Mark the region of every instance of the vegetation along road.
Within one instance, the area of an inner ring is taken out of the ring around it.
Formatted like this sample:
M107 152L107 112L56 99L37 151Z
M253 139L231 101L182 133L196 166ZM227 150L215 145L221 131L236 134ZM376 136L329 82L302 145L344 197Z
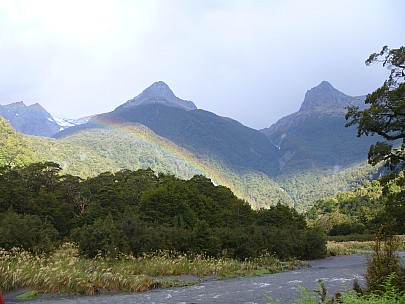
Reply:
M351 288L355 277L363 285L363 275L367 258L365 255L355 254L357 255L330 257L325 259L310 261L310 268L302 268L297 270L274 274L247 278L246 277L219 281L215 280L209 280L197 285L174 289L162 289L139 293L130 293L107 295L85 296L49 296L26 302L31 304L38 303L66 304L75 303L149 303L231 303L269 303L266 295L283 303L290 303L295 299L299 298L299 291L306 288L310 290L319 289L318 280L322 279L325 283L328 293L333 295L337 291L344 291ZM405 257L405 251L400 253L403 261Z

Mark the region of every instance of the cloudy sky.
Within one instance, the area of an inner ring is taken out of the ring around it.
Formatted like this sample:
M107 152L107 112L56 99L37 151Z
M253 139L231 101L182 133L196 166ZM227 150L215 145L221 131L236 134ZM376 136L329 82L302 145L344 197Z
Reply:
M383 0L336 0L321 1L309 0L147 0L132 1L128 0L34 0L0 0L0 105L23 100L27 105L38 102L54 116L73 118L110 111L158 80L165 81L179 98L191 100L200 108L233 118L252 128L266 128L278 119L298 110L307 90L327 79L335 88L349 95L365 95L381 85L389 73L380 66L366 67L364 63L370 53L380 51L385 44L395 48L405 44L405 0Z

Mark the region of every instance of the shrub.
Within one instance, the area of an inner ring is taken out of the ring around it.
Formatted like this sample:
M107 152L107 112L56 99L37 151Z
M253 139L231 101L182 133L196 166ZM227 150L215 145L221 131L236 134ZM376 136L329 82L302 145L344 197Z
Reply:
M97 220L91 225L86 225L82 227L74 229L72 233L72 238L78 245L79 253L88 257L94 257L99 254L106 257L116 257L121 253L125 253L129 251L128 241L121 227L119 227L110 214L105 218L101 218Z
M384 286L384 282L391 274L396 273L395 277L392 281L393 286L405 291L405 269L401 267L399 256L395 253L398 246L397 236L390 235L386 236L377 236L372 257L368 262L365 277L367 285L369 291L376 291L383 290Z
M31 252L48 252L52 251L54 243L57 239L58 235L58 231L49 223L34 215L21 215L11 210L5 212L0 214L0 247L8 250L14 247L20 247Z

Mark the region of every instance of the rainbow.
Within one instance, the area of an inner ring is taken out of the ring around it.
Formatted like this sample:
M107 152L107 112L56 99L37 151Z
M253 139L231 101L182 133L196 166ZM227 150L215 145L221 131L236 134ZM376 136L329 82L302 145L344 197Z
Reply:
M88 124L97 128L112 130L122 134L136 138L136 139L146 143L156 149L168 157L176 159L181 161L187 165L193 173L193 175L199 174L211 179L212 182L217 185L222 185L231 189L236 196L242 199L246 199L246 195L244 194L233 185L228 178L219 172L220 171L206 164L191 153L165 138L158 135L144 125L136 123L117 122L100 117L96 119L94 117Z

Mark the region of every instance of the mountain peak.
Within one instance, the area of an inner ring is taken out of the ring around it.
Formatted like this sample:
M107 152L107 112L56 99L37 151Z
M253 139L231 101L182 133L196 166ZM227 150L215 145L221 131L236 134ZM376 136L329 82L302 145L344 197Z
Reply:
M43 112L47 114L47 116L51 117L51 115L38 103L33 103L35 104L31 104L31 105L27 107L29 108L36 111Z
M335 89L329 82L324 80L325 81L323 81L316 87L314 88L327 89Z
M14 102L3 106L6 107L6 106L8 107L21 108L25 108L26 106L24 102L22 101L18 101L20 102Z
M327 81L322 81L319 85L311 89L306 92L304 100L299 111L301 112L313 110L318 109L342 109L346 106L350 104L353 98L343 93L336 89Z
M170 96L170 95L174 95L173 91L170 88L165 82L161 81L158 81L154 83L142 92L150 92L155 94L161 97Z
M177 97L166 83L162 81L157 81L147 88L140 94L125 103L117 108L118 109L126 108L131 107L138 106L142 104L159 103L170 106L178 107L186 110L190 110L197 109L193 102L187 100L183 100Z

